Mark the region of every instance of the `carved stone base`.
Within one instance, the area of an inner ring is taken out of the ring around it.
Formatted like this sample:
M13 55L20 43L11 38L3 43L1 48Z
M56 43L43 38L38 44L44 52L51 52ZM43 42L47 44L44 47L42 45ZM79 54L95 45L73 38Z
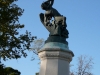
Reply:
M50 43L46 43L44 46L38 53L40 60L41 60L40 69L39 75L69 75L69 63L71 62L72 58L74 55L72 51L70 51L67 45L62 43L54 42L48 42Z

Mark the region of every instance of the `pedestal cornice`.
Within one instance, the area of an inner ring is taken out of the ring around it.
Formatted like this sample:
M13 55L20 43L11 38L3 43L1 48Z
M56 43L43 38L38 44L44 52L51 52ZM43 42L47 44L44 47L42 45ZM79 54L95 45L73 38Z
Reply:
M42 49L38 51L39 56L41 60L50 59L58 59L56 58L66 60L69 62L71 61L73 56L74 56L73 52L70 50L69 49L67 45L62 43L54 42L49 42L51 43L46 43Z

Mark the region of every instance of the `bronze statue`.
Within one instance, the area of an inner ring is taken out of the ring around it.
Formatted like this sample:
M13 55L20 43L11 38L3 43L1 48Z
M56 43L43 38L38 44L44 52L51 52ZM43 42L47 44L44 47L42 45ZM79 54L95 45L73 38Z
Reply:
M46 11L45 12L44 14L42 13L40 13L40 19L43 24L50 33L50 36L54 36L57 37L55 36L59 37L68 38L68 34L69 34L68 30L66 28L67 26L66 21L66 17L65 17L62 15L54 8L52 6L54 2L54 0L48 0L46 1L41 4L41 8ZM52 20L53 17L54 20Z
M42 9L45 10L44 17L44 24L46 22L47 24L49 19L50 21L53 16L55 20L58 21L62 21L62 25L66 24L65 20L66 22L66 17L64 17L54 8L52 6L54 2L54 0L48 0L44 2L43 2L41 6Z

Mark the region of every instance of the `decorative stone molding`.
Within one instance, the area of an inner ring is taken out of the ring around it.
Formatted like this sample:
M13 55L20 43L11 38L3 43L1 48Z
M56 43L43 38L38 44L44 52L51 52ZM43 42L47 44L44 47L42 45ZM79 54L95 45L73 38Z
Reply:
M49 42L48 44L47 42L41 50L40 49L38 53L41 60L50 59L57 59L55 58L66 60L69 62L71 61L73 56L75 55L73 53L70 49L69 51L68 45L62 43L54 42Z
M65 51L61 50L63 51L55 50L53 51L43 51L39 53L39 56L41 60L50 59L58 59L67 60L69 63L72 59L72 54L69 52Z

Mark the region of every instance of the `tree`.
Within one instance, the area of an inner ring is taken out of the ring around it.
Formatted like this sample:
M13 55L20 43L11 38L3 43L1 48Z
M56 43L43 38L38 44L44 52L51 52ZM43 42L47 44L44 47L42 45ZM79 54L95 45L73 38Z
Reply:
M90 57L89 59L87 56L81 55L82 56L78 57L78 61L77 70L75 71L70 72L70 75L93 75L91 72L91 70L93 66L93 59Z
M1 64L0 62L0 75L1 75L1 74L4 70L4 64Z
M17 70L10 67L6 67L5 69L4 67L4 71L6 75L20 75L21 73Z
M36 39L33 41L32 48L31 47L29 51L31 51L35 54L38 55L38 50L39 50L43 47L45 42L43 38L39 39ZM31 60L34 60L36 58L32 56Z
M17 59L22 57L20 56L22 56L26 57L27 55L25 51L25 50L29 50L31 45L31 44L36 37L32 36L30 32L26 31L26 33L24 34L19 34L18 28L19 29L25 28L24 27L24 25L21 25L19 22L19 18L22 14L24 11L24 10L19 7L17 7L19 6L14 3L19 0L0 0L0 57L4 59L2 60L11 59Z
M20 75L21 73L17 70L10 67L5 67L3 63L2 65L0 62L0 75Z
M39 39L35 39L33 42L32 48L30 48L30 51L34 51L32 52L36 54L37 56L38 54L38 50L39 50L43 47L45 42L43 38Z

